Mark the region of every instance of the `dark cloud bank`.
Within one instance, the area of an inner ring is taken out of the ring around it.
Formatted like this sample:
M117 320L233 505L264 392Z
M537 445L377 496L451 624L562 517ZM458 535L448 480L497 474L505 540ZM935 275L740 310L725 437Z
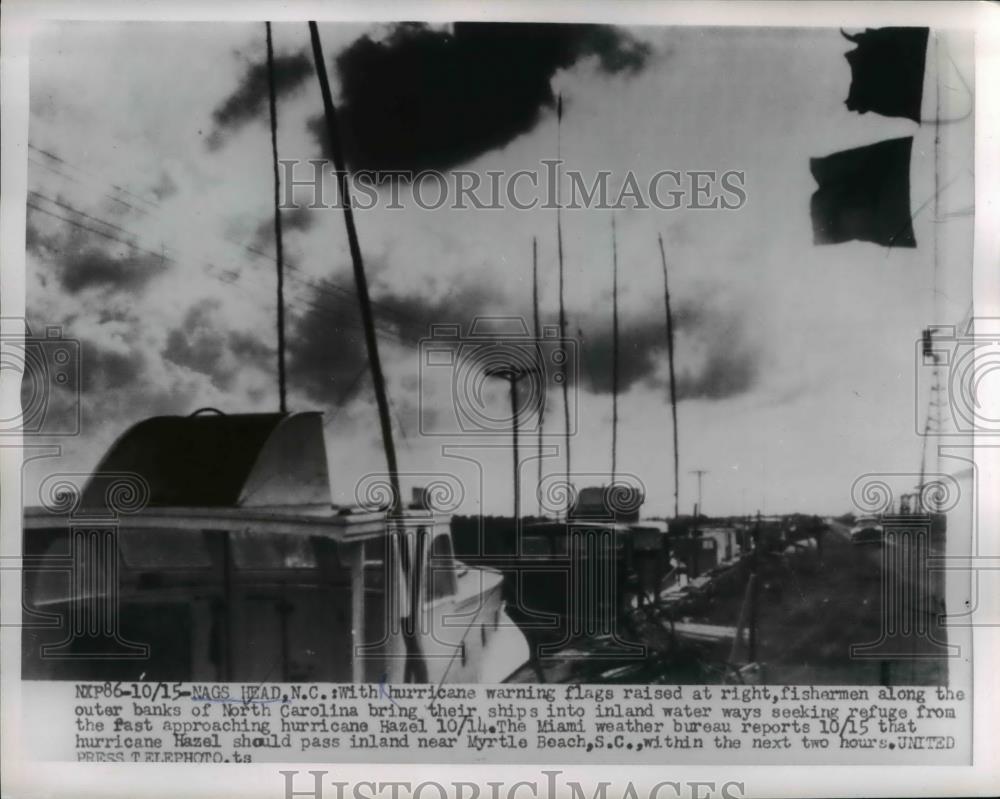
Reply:
M556 105L550 81L556 72L591 56L606 74L640 71L650 56L649 47L616 28L596 25L538 23L456 23L451 30L435 30L417 22L391 26L385 36L363 35L336 56L334 63L340 87L338 106L347 161L353 169L394 170L442 169L455 166L503 145L536 126L544 109ZM230 132L267 112L267 70L263 60L250 65L236 90L217 107L213 115L215 129L209 143L216 147ZM313 73L306 50L276 59L277 90L284 95L298 89ZM308 124L324 153L326 138L323 117L318 113Z
M722 399L750 391L759 378L761 353L746 334L746 319L733 312L691 303L679 305L674 314L675 352L677 363L677 399ZM667 387L662 366L667 358L664 315L650 314L639 319L622 321L620 328L618 369L619 391L624 393L637 383ZM586 389L595 393L610 393L613 388L613 331L609 320L591 320L582 326L583 340L581 346L581 381ZM692 346L698 352L693 364L679 349Z

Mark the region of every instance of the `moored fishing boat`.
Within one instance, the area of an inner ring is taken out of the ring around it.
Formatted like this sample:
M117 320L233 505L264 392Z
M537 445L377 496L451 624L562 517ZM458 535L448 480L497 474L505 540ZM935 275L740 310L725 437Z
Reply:
M57 476L42 486L43 506L27 508L24 516L25 608L22 656L25 679L281 682L500 682L528 658L526 639L506 613L499 570L469 567L454 558L449 518L426 510L408 510L390 515L376 508L340 508L332 503L320 413L223 414L216 412L149 418L129 428L112 446L91 476L76 491Z

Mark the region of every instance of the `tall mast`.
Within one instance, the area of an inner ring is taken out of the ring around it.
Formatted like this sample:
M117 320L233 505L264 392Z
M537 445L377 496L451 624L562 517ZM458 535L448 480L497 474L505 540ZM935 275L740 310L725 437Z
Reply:
M613 309L613 327L612 388L612 445L611 468L611 485L615 483L617 464L619 365L619 326L618 303L618 265L615 215L612 212L613 285L612 289Z
M567 354L565 350L566 333L564 260L561 216L561 129L563 98L560 92L557 101L557 154L556 195L557 249L559 273L559 323L561 344L563 348L563 365L565 369ZM568 388L568 376L564 374L562 385L565 433L564 438L566 454L567 517L571 509L572 493L569 489L571 482L570 417Z
M540 320L539 301L537 237L532 237L532 272L533 294L533 311L534 331L537 354L541 363L541 350L540 343L542 334ZM542 503L540 493L538 489L542 481L542 458L544 423L544 417L546 402L545 390L543 385L540 397L540 402L537 435L537 478L536 493L538 497L538 515L542 516Z
M393 512L398 510L401 498L399 487L398 471L388 398L381 366L373 313L364 266L352 209L349 184L340 136L336 109L333 103L317 25L313 20L309 24L315 66L321 87L327 136L336 173L339 201L343 211L368 356L375 392L382 438L393 496Z
M283 246L280 206L280 183L277 142L277 113L274 58L271 24L268 20L266 24L266 35L270 128L273 170L274 194L274 226L276 253L277 285L277 334L279 397L279 409L283 415L287 411L286 388L285 343Z
M395 448L392 431L390 409L379 356L373 312L351 204L350 191L335 107L333 103L317 23L310 20L309 25L314 61L322 95L327 136L336 172L339 202L343 211L371 373L375 392L382 438L392 493L389 515L396 515L402 507ZM418 539L412 559L409 547L409 538L404 531L398 531L399 555L402 569L408 580L408 616L402 619L401 630L406 653L404 679L408 682L426 683L428 678L427 666L421 654L415 625L420 611L420 559L421 547Z
M674 518L679 517L679 456L676 387L674 360L673 324L668 281L668 274L662 235L658 235L664 282L664 289L666 316L666 327L670 384L670 396L672 413L674 462Z

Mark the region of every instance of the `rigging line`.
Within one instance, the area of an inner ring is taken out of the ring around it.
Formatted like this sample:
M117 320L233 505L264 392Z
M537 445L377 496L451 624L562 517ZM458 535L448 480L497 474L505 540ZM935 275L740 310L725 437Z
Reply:
M104 220L86 213L63 201L49 197L36 190L29 189L28 194L33 195L45 201L90 220L116 230L129 236L136 236L136 234L116 224Z
M29 149L33 150L57 162L67 166L93 178L100 180L105 181L106 179L65 159L50 151L36 146L28 142ZM120 192L138 201L155 208L160 208L158 203L147 199L128 190L112 182L108 181L108 185Z
M206 276L215 281L234 288L238 289L253 299L258 299L251 290L242 280L239 274L224 270L222 274L216 274L213 270L205 272ZM388 344L402 344L406 343L393 337L389 332L379 329L379 337ZM309 304L308 300L303 299L296 302L289 302L289 307L303 315L309 310L302 307L305 304ZM258 306L266 310L270 303L265 306ZM351 325L355 329L361 329L356 325Z
M368 367L366 363L355 375L335 402L335 410L324 423L324 428L332 423L346 404L354 395L355 390L360 387L361 382L368 372Z
M34 159L29 156L27 160L29 163L35 165L69 181L82 186L87 185L97 185L91 181L83 181L56 168L50 165ZM150 214L147 210L135 206L122 199L100 189L100 192L103 196L132 210L139 214L144 215Z
M972 116L974 109L974 94L970 85L953 60L950 53L946 52L946 56L953 68L969 99L969 109L965 114L958 117L947 119L941 119L940 101L937 99L936 117L932 120L920 119L921 124L949 125L964 121ZM937 52L940 43L939 34L935 31L935 59L937 68L936 83L936 92L940 94L940 59Z
M380 301L372 299L371 304L387 313L408 320L424 329L429 329L430 323ZM253 255L267 260L273 263L277 263L276 257L252 246L219 234L214 234L219 240ZM35 161L29 158L30 162L48 170L70 181L84 186L85 182L41 162ZM132 205L106 192L102 192L103 196L115 202L123 205L145 216L157 216L149 211ZM329 281L324 284L331 289L345 294L356 300L357 295L354 290ZM293 263L283 265L288 272L295 271L302 272L301 268ZM114 224L92 217L97 221L110 226ZM71 208L76 213L87 216L84 212ZM162 206L155 206L162 212ZM115 187L115 183L108 183ZM136 235L130 231L129 235ZM87 181L94 185L93 181Z
M87 225L67 217L59 215L41 206L33 204L30 200L26 203L27 207L73 226L101 236L105 238L128 247L141 251L159 259L174 261L175 259L162 253L158 253L131 242L119 238L107 232Z
M178 257L190 257L190 260L203 264L207 269L222 269L210 260L191 255L174 247L164 245L164 250L171 250L175 255L167 255L165 251L157 252L149 249L134 241L125 241L104 231L96 229L68 218L60 216L48 210L29 203L29 207L55 218L99 235L121 244L144 252L154 257L174 263L178 263ZM82 211L70 204L55 200L35 191L30 191L39 197L77 215L85 217L99 224L114 228L135 239L141 239L139 235L132 231ZM354 297L353 293L343 292L344 296L327 291L323 285L305 278L295 277L287 277L288 281L312 290L335 302L345 303ZM384 334L398 338L399 343L409 346L417 346L415 342L409 341L396 331L386 328L379 328ZM324 310L317 303L310 304L318 310ZM300 301L307 301L304 297Z
M925 208L933 202L936 204L940 194L942 193L957 181L963 174L961 170L939 188L936 181L935 190L932 196L923 201L911 214L908 222L899 228L890 238L890 242L886 249L886 258L893 247L893 243L897 237L901 235L906 229Z
M398 309L392 307L383 302L372 299L371 304L385 312L410 321L414 324L430 326L427 322ZM324 278L323 285L329 289L344 294L356 302L357 296L355 290L345 287ZM274 262L275 257L249 246L228 238L223 239L228 243L243 249L252 254ZM285 264L288 272L302 272L301 267L293 263ZM318 288L320 284L313 284Z
M90 226L67 217L62 216L28 201L27 206L32 209L73 226L98 235L117 243L138 250L158 259L178 263L177 258L162 252L156 252L135 243L121 239L107 232ZM238 280L243 290L249 294L251 289L244 281L241 273L224 270L207 260L202 260L203 264L206 268L204 274L229 285L235 285ZM387 342L399 344L410 347L417 347L417 343L407 340L395 331L379 327L378 331ZM221 280L210 272L216 268L234 276L229 280ZM306 303L317 310L328 310L309 298L298 298L299 303ZM346 299L335 295L329 295L331 300L337 302L346 302ZM111 224L94 217L90 217L101 224ZM71 206L67 206L72 212L82 214ZM356 324L351 324L351 328L362 329ZM136 235L130 231L124 231L130 235Z
M278 371L280 412L284 414L287 410L285 347L283 247L280 200L280 190L281 184L278 159L277 130L277 105L276 100L274 55L271 24L268 20L265 24L266 30L266 39L271 143L274 187L274 226L276 257L276 280Z

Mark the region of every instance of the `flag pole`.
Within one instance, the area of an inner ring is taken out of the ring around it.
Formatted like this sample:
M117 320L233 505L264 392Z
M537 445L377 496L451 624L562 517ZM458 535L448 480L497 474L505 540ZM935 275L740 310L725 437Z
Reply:
M662 236L658 234L658 239L663 273L666 316L666 327L670 385L670 396L672 413L674 462L674 518L679 517L679 454L676 385L674 363L674 349L673 324L668 281L668 273Z

